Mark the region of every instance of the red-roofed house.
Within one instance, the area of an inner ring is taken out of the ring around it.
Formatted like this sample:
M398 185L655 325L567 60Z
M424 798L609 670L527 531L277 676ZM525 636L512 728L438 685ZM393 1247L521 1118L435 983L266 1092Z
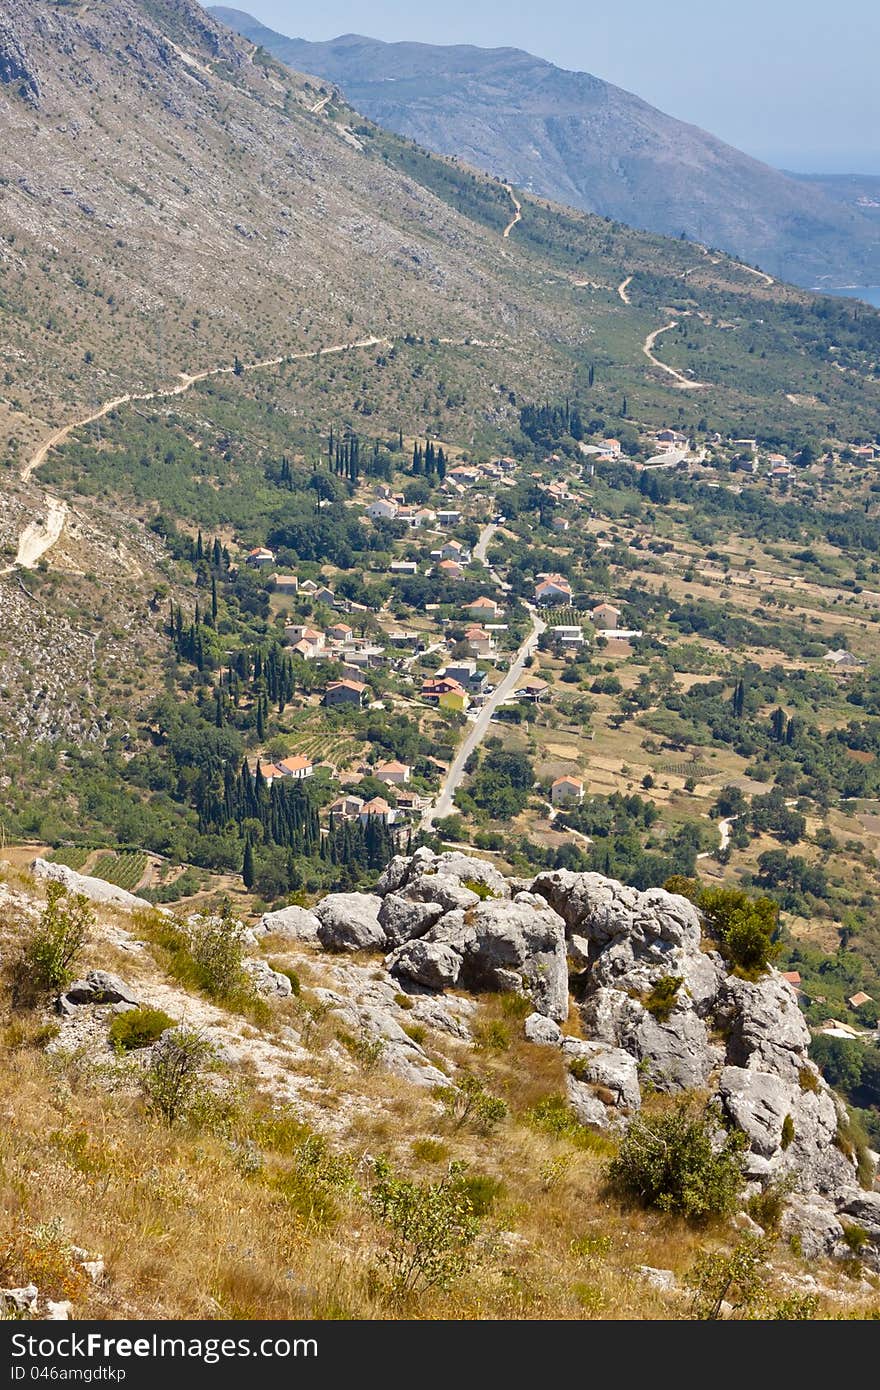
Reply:
M302 755L296 755L279 761L276 766L282 776L289 777L300 780L313 775L314 771L314 765L310 759Z
M584 796L584 785L581 780L567 774L558 778L552 783L550 795L551 802L554 806L563 805L580 804Z
M408 782L411 774L411 767L395 759L378 765L375 769L373 774L378 780L395 785L400 785Z
M572 599L572 589L567 579L557 574L548 574L535 587L535 602L540 605L551 605L570 604Z
M356 705L362 707L368 697L368 687L363 683L348 679L329 682L323 697L323 704L327 706L350 705Z

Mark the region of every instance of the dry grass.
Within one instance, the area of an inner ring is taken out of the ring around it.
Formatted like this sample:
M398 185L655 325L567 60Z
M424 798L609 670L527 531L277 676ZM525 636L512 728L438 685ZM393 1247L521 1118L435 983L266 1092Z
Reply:
M231 1103L208 1112L199 1124L170 1129L150 1118L130 1071L96 1068L85 1059L45 1052L47 1015L13 1015L3 997L0 1037L0 1279L21 1284L33 1277L44 1296L73 1298L77 1318L566 1318L651 1319L689 1316L686 1296L663 1294L647 1285L635 1267L644 1264L685 1273L700 1248L734 1242L730 1229L697 1232L678 1219L623 1207L603 1190L609 1141L536 1126L534 1108L563 1095L563 1063L559 1051L525 1042L521 1009L509 996L489 995L479 1001L476 1048L431 1034L427 1046L454 1076L464 1066L509 1107L507 1117L488 1131L450 1117L435 1096L377 1068L334 1058L321 1022L309 1056L290 1067L308 1081L301 1097L318 1129L323 1114L334 1137L327 1140L303 1122L301 1108L280 1106L245 1066L224 1065L220 1079L233 1083ZM397 1174L436 1183L454 1159L463 1164L482 1212L471 1272L446 1289L428 1290L401 1307L386 1296L382 1262L390 1233L369 1211L372 1159L385 1154ZM111 948L106 936L128 920L100 913L91 958L149 977L150 958ZM95 1285L84 1278L70 1245L104 1256L107 1272ZM1 922L7 961L22 922L8 906ZM321 960L316 956L304 972L312 988L320 982ZM242 1019L229 1015L229 1029L241 1037ZM778 1261L796 1269L794 1257L780 1248Z

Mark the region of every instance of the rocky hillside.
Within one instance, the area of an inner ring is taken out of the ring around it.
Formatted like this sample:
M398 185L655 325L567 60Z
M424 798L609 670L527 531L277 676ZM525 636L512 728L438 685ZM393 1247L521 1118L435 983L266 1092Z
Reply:
M14 1123L3 1132L3 1167L15 1180L0 1242L0 1281L7 1304L30 1316L313 1316L620 1317L704 1317L705 1270L748 1248L761 1272L737 1315L763 1317L862 1316L879 1305L880 1195L849 1139L846 1112L808 1057L809 1034L790 987L773 969L752 982L731 974L690 901L660 889L641 893L595 874L549 873L530 881L507 880L483 859L421 850L391 862L370 893L341 893L267 914L246 928L229 918L177 920L102 882L38 860L30 877L1 883L5 983L2 1100ZM642 1144L683 1124L704 1150L686 1202L676 1186L677 1158L658 1165L653 1195L621 1192L620 1171ZM408 1202L442 1205L447 1236L431 1252L439 1278L427 1278L392 1213L403 1192ZM33 940L76 918L86 941L54 990L36 990ZM190 1089L168 1093L169 1064L188 1058Z
M542 196L674 237L682 234L733 253L777 276L805 285L878 284L880 252L863 208L844 204L819 185L807 187L700 130L659 111L635 95L586 73L568 71L520 50L382 42L352 33L320 44L278 34L239 10L212 6L214 16L299 71L312 72L341 86L354 106L379 123L441 153L455 155Z

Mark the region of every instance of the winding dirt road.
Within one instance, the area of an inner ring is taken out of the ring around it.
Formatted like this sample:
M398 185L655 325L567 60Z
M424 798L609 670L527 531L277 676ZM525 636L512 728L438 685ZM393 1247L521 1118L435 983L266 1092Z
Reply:
M508 239L513 227L522 220L521 205L516 196L512 187L508 184L503 185L510 198L514 208L514 215L502 233L502 240Z
M760 278L768 285L772 285L776 282L770 275L756 268L746 265L740 265L739 268Z
M628 288L634 276L630 275L623 280L617 287L617 292L623 303L629 305L631 301L627 292Z
M40 446L20 470L21 481L28 482L34 473L45 461L50 452L68 439L73 432L99 420L123 405L179 396L199 382L218 375L234 375L238 369L242 374L279 365L383 345L391 345L391 340L370 335L366 338L309 351L287 354L250 363L218 366L195 373L180 372L175 386L144 393L128 393L111 399L89 414L74 420L53 432ZM16 560L0 572L5 575L17 568L31 569L43 555L55 545L62 533L68 510L67 504L46 494L45 499L47 514L45 522L38 520L31 522L20 535Z
M704 389L706 384L686 378L678 371L656 357L653 353L654 344L660 335L677 327L677 321L673 321L649 333L646 337L642 349L644 354L652 364L673 378L678 389Z
M720 834L720 843L717 851L705 851L697 854L697 860L702 860L710 858L714 853L726 851L731 839L731 826L738 818L737 814L728 818L719 820L718 827Z

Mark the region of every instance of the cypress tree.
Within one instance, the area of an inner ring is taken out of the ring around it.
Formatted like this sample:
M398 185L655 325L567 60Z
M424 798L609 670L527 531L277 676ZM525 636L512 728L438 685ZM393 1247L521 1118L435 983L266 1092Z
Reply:
M241 874L244 887L249 890L252 888L255 880L255 872L253 850L250 838L248 837L245 843L244 854Z

